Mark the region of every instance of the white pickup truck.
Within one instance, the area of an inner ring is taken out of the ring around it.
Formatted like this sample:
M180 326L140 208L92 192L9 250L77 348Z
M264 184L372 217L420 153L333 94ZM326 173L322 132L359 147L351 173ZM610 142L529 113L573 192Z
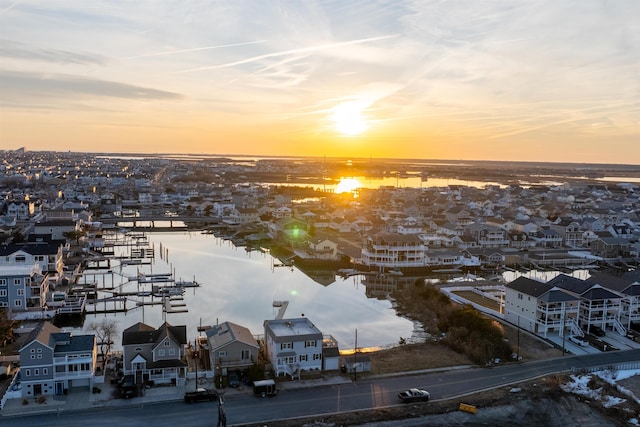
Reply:
M405 402L428 401L430 397L429 392L425 390L416 388L411 388L413 389L406 390L399 393L398 394L399 399L403 402Z

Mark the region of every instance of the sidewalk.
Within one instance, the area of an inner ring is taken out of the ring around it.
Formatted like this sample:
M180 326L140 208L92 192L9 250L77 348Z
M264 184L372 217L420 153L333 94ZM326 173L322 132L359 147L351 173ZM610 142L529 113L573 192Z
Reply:
M86 389L71 390L68 395L61 395L47 396L44 403L38 403L36 398L22 399L9 399L0 413L0 417L54 412L87 410L93 408L118 407L170 401L183 401L185 391L195 389L194 380L190 380L186 385L160 387L160 386L144 389L144 395L126 399L113 397L116 391L115 385L107 384L97 384L96 387L100 389L101 393L92 393ZM349 383L352 380L339 376L329 376L314 380L304 380L278 383L278 387L283 390ZM220 395L228 396L241 395L249 395L253 393L252 386L241 386L237 388L229 387L218 391ZM213 381L198 384L201 387L215 389Z

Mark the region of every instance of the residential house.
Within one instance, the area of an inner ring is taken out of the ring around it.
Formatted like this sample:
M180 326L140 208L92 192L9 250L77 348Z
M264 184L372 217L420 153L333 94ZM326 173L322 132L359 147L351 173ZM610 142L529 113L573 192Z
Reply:
M69 219L61 219L57 220L50 220L39 222L34 225L33 232L34 234L43 235L51 235L52 240L62 240L66 239L65 234L78 230L78 225L76 221Z
M64 332L49 322L45 321L36 326L30 334L25 345L19 350L22 393L23 397L34 397L40 395L63 395L76 388L90 388L93 384L93 380L96 364L97 351L95 335L76 335L69 332Z
M417 235L382 232L372 236L368 236L362 249L361 259L361 263L369 267L390 268L417 267L421 267L425 266L425 248L423 242Z
M48 282L42 274L38 264L30 265L8 265L0 267L0 307L6 307L12 312L23 312L32 309L38 308L39 310L44 306L48 292Z
M628 239L617 237L598 236L598 238L590 243L591 252L593 255L605 258L615 258L623 255L629 251L630 243Z
M305 257L324 260L338 260L338 244L330 239L322 237L316 237L308 240L308 246L305 252Z
M479 223L475 223L465 227L464 234L468 235L475 239L479 247L488 248L492 248L505 247L509 245L509 241L506 236L506 231L497 227Z
M165 322L157 329L143 323L139 322L124 330L122 336L123 358L123 373L128 374L133 374L137 385L149 381L157 383L179 384L186 377L187 365L184 359L187 340L186 326L173 326Z
M620 321L621 317L622 295L603 286L569 276L564 274L560 274L546 283L579 295L580 297L580 304L578 318L578 322L581 329L588 332L592 324L604 330L609 329L615 330L624 335L626 332Z
M548 333L557 333L561 336L568 331L574 334L583 335L577 323L580 300L579 296L555 286L524 277L521 277L505 285L505 320L521 328L546 337Z
M626 329L630 328L632 323L640 324L640 272L636 271L623 272L625 273L613 274L606 272L597 272L587 279L586 282L599 284L606 288L623 295L620 308L620 321Z
M225 322L221 324L213 326L206 331L211 366L215 369L217 374L225 376L230 370L245 371L251 366L258 361L258 355L260 347L256 339L251 333L249 329L231 322Z
M299 375L301 371L322 370L323 334L306 316L301 318L268 320L264 322L265 352L273 367L276 376L289 375L293 378L295 375Z

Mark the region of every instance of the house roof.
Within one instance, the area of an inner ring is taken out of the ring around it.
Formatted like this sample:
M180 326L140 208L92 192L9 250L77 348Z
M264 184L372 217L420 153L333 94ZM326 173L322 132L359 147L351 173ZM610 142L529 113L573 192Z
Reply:
M564 290L555 287L545 293L538 298L541 301L548 303L553 303L571 301L575 301L580 299L579 296L568 291Z
M51 323L47 321L45 321L34 328L29 335L27 342L20 350L32 343L33 341L37 341L44 345L49 347L53 349L55 346L55 341L52 336L52 334L60 333L62 331Z
M95 343L95 335L74 335L68 332L63 332L58 327L47 321L38 325L30 334L25 345L19 350L21 351L35 340L52 349L57 353L64 353L84 351L93 351Z
M221 324L213 326L205 332L206 334L212 350L218 349L234 342L239 342L259 349L259 345L249 329L243 326L230 322L225 322Z
M591 300L619 299L622 296L618 294L597 284L582 294L580 295L584 298Z
M186 326L172 326L166 322L157 329L155 329L150 326L140 322L137 323L124 331L123 330L122 345L143 344L156 344L163 340L166 337L170 337L175 343L185 345L187 342Z
M58 333L52 335L56 343L54 351L56 353L67 353L93 351L95 344L95 335L73 335L70 333Z
M588 290L592 285L580 279L575 278L564 274L560 274L551 280L547 282L547 284L561 288L577 294L581 294Z
M265 334L272 336L275 342L280 342L293 339L294 341L315 340L322 339L322 332L306 317L300 318L267 320L264 322Z
M622 274L613 274L609 272L597 272L585 281L591 283L597 283L609 289L633 296L640 296L640 271L633 271L629 272L626 272Z
M551 285L521 276L513 281L507 284L506 286L517 291L537 298L542 295L549 291L554 287Z

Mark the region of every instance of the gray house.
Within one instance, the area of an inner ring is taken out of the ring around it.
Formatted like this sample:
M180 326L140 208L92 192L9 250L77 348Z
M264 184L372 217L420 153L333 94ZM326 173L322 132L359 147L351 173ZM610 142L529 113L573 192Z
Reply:
M214 326L207 330L206 334L209 347L209 354L211 366L216 369L216 373L226 375L229 370L245 370L258 361L259 345L257 341L251 333L249 329L231 322L225 322Z
M123 331L122 341L123 351L123 371L125 375L133 374L137 385L147 381L151 381L155 383L178 384L179 380L184 380L186 374L187 364L184 359L187 340L186 326L173 326L165 322L157 329L143 323L139 322Z
M74 335L68 332L64 332L49 322L42 322L31 332L26 344L19 350L20 360L20 371L23 397L32 397L40 395L65 394L73 388L82 387L90 388L92 384L97 354L95 335Z

